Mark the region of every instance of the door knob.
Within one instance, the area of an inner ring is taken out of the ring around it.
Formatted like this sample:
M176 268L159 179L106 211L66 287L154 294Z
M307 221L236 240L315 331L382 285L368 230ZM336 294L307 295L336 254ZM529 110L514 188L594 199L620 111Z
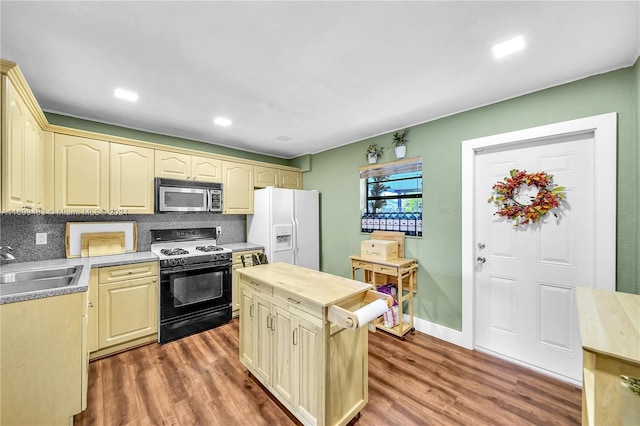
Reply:
M479 256L481 257L477 257L476 262L480 264L482 264L486 262L486 259L487 258Z

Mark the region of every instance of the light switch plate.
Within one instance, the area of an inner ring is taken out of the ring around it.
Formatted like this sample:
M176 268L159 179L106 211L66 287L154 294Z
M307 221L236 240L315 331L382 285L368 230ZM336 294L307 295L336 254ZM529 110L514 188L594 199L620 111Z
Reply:
M47 233L36 233L36 245L46 245L47 243Z

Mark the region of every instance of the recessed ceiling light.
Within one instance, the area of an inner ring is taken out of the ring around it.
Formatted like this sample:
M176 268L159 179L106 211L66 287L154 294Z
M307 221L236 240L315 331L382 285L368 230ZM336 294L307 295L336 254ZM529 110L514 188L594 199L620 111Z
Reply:
M524 39L521 35L500 43L493 46L492 49L494 56L498 59L514 53L523 49L524 49Z
M230 119L223 117L218 117L214 120L214 124L225 127L231 126L232 122Z
M125 100L132 102L136 102L138 99L138 95L137 93L122 89L119 88L114 90L114 96L117 98Z

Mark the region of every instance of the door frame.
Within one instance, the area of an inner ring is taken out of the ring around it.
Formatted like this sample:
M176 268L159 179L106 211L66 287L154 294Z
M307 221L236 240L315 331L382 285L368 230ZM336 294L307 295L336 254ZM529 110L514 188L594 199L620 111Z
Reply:
M474 349L475 252L474 244L475 226L475 155L487 147L506 147L559 136L575 134L592 133L594 138L595 198L595 210L594 222L599 226L595 236L595 258L599 260L594 266L594 288L615 291L616 268L616 222L617 136L617 112L604 114L463 141L461 143L461 169L462 221L461 225L462 307L462 346L468 349Z

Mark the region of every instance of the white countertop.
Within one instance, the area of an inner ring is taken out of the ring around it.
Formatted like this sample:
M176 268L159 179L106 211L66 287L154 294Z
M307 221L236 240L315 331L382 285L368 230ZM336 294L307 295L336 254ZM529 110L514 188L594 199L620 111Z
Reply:
M114 266L128 264L154 261L158 260L157 256L148 251L105 256L47 260L43 261L24 262L3 264L0 268L0 273L9 273L41 269L60 268L75 266L81 266L80 276L75 285L16 294L2 295L0 286L0 304L10 303L55 296L87 291L88 287L90 272L91 268L98 267Z

